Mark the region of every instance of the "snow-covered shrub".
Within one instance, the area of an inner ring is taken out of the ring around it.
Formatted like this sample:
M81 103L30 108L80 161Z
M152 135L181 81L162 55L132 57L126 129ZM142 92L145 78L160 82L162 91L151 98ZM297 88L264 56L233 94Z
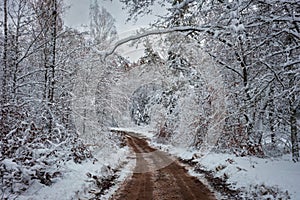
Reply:
M263 200L276 199L291 199L291 197L288 191L283 191L279 188L276 186L268 186L264 184L260 184L262 185L250 185L249 191L241 191L241 195L243 199Z
M117 178L116 171L110 168L112 167L104 165L101 168L100 172L101 176L98 176L94 174L88 173L86 174L89 179L88 181L93 183L90 187L88 192L90 197L88 198L91 199L97 199L101 198L101 195L105 194L106 189L107 190L114 185L115 185L115 179Z
M37 181L41 184L47 185L51 185L56 179L62 175L61 166L66 162L73 159L77 163L92 156L90 152L75 134L61 131L59 127L55 127L51 133L45 132L33 122L28 123L24 121L16 125L16 128L9 132L0 142L0 170L1 180L0 182L1 192L3 196L12 195L17 195L25 191L33 182Z

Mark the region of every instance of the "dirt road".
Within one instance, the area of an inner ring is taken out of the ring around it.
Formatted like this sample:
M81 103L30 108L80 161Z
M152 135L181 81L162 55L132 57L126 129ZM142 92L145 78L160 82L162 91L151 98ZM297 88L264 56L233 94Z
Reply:
M178 162L170 157L165 153L152 148L148 144L146 140L130 135L132 136L127 136L127 144L133 149L136 154L136 165L131 179L124 183L122 187L112 196L111 200L172 200L200 200L215 199L215 197L209 189L196 178L188 175L186 169L178 164Z

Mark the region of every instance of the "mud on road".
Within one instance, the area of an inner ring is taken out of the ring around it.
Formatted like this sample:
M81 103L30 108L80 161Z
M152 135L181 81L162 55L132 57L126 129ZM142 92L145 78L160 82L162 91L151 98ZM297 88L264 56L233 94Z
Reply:
M213 193L202 183L198 179L187 174L187 170L183 167L179 165L177 160L171 158L165 153L150 147L145 139L141 139L132 135L127 137L127 142L136 154L136 165L131 178L123 183L123 184L116 193L112 196L111 200L171 200L203 200L216 199Z

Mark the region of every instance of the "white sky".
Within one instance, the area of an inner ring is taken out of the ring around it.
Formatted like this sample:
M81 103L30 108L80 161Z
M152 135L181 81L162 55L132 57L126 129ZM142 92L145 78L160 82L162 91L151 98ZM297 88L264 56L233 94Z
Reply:
M116 26L119 37L119 39L126 37L135 33L135 31L142 27L146 27L153 18L153 16L144 17L135 23L133 22L125 22L128 16L126 10L121 9L123 5L117 0L109 1L111 0L98 0L100 6L102 6L107 9L116 20ZM90 2L95 0L65 0L66 5L71 5L70 9L66 11L65 16L65 25L74 28L78 28L82 29L82 25L89 25L89 12ZM123 46L118 50L124 53L122 55L133 61L135 61L142 55L144 51L144 47L140 47L137 49L133 47Z
M128 16L126 10L122 9L123 4L121 3L117 0L109 1L111 0L98 0L100 6L102 6L108 10L115 19L116 21L116 27L119 35L121 38L124 34L127 35L127 33L125 32L133 31L141 27L147 26L153 17L151 16L144 17L140 20L135 23L131 22L126 22L126 20ZM95 1L93 0L65 0L66 4L71 6L69 10L68 9L65 15L65 23L66 25L74 28L78 28L82 25L88 25L89 23L89 11L90 1Z

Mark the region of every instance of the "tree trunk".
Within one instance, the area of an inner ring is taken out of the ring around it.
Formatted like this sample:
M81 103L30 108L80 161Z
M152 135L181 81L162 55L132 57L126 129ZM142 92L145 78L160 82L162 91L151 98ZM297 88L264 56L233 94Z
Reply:
M243 55L245 55L243 45L243 43L240 38L239 40L240 46L240 55L239 52L234 53L236 54L236 58L239 63L242 70L243 83L244 91L245 96L243 100L244 102L244 111L243 109L245 119L246 121L246 132L248 136L249 142L250 140L250 135L252 135L254 127L253 122L253 114L250 108L254 109L253 108L251 101L251 97L249 93L249 88L248 73L248 69L246 61L246 56Z
M57 28L57 4L56 0L52 0L51 11L52 9L52 15L51 34L51 48L50 67L51 73L50 84L49 101L51 104L54 103L54 97L55 79L55 74L56 56L56 46Z
M50 6L51 12L51 24L50 28L51 32L50 41L50 63L49 70L50 74L48 74L49 76L49 87L48 100L49 108L51 113L53 112L54 108L54 104L55 76L56 56L56 47L57 27L57 1L55 0L51 0L51 8ZM52 132L53 125L53 121L52 114L51 115L49 119L49 133Z
M7 103L7 90L8 72L8 61L7 57L8 47L8 26L7 19L8 15L7 6L7 0L4 0L4 19L3 23L4 27L4 33L3 50L3 70L2 85L2 89L1 104L2 106Z
M295 95L292 95L292 99L290 101L290 128L291 134L292 152L292 158L294 162L298 162L299 160L299 147L298 143L297 128L297 115L296 117L297 112L296 108L293 105L294 99L295 101Z
M19 46L20 28L20 23L21 19L20 12L18 12L16 27L16 32L14 40L13 39L15 47L14 48L14 52L13 63L14 71L12 76L13 80L12 94L14 99L16 100L17 98L17 80L19 69Z
M8 23L7 16L8 18L7 4L7 0L4 0L4 17L3 21L4 31L3 52L3 69L2 86L2 90L0 103L1 105L0 109L1 114L0 119L0 124L1 128L0 129L1 133L0 138L4 137L7 134L5 133L9 130L6 130L7 112L5 109L5 105L7 104L8 100L8 83L7 83L9 79L8 78L8 53Z
M275 117L274 112L275 114L274 101L274 88L272 86L274 85L270 85L269 100L269 114L268 112L269 116L268 115L269 119L269 125L271 133L271 141L273 145L275 142Z

